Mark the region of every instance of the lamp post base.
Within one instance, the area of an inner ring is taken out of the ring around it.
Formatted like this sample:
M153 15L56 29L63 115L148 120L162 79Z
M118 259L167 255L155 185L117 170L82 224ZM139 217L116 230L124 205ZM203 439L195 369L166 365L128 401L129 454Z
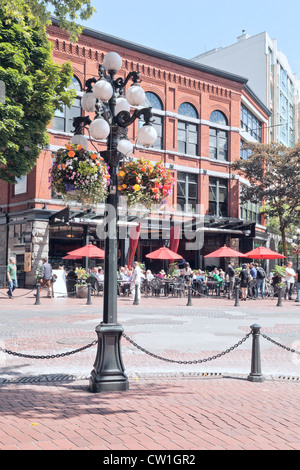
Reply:
M124 367L121 355L121 351L120 342L123 331L122 325L116 324L107 324L101 323L95 328L98 336L98 348L93 370L91 373L89 384L89 390L93 393L127 391L129 388L129 381L124 371Z

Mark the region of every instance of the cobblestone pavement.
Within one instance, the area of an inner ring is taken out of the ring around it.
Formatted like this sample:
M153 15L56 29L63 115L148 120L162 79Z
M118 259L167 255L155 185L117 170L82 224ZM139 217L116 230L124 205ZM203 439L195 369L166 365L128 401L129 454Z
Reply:
M187 298L142 298L139 306L133 306L133 299L118 298L118 318L127 336L152 354L180 361L195 361L216 356L235 345L251 331L250 326L257 323L262 327L261 332L285 347L279 346L261 337L262 371L267 381L261 383L252 383L246 380L250 371L252 338L248 339L232 351L211 361L192 364L175 364L160 360L138 349L123 337L122 342L122 354L130 385L129 392L104 394L91 394L87 387L96 352L96 345L68 357L39 360L23 358L0 352L0 449L84 449L113 450L246 449L300 449L299 416L300 359L298 354L288 351L284 347L300 351L300 304L284 300L282 307L277 307L277 299L248 301L235 308L233 300L215 298L192 298L192 306L187 306ZM86 299L65 298L49 299L42 294L40 305L36 305L33 292L17 289L15 298L11 300L5 296L5 290L0 290L0 348L26 354L45 356L75 350L96 340L95 327L102 318L102 297L92 297L92 305L86 305Z

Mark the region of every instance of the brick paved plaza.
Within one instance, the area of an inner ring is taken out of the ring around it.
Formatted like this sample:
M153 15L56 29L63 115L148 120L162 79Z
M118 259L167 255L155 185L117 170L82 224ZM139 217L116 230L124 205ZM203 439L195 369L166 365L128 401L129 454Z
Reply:
M44 360L21 358L0 352L0 450L32 449L139 450L253 450L267 449L296 450L300 449L299 356L261 337L260 342L263 374L266 380L262 383L253 383L246 380L250 371L252 339L248 339L231 352L208 362L191 364L179 364L162 361L140 350L123 338L122 351L126 372L130 381L129 392L92 394L88 390L88 381L96 353L96 346L67 357ZM192 306L187 307L187 298L142 298L140 305L134 307L132 299L118 298L119 321L123 326L125 334L143 348L156 355L180 361L195 361L217 355L239 342L250 330L250 326L255 323L261 325L264 334L286 347L299 350L300 336L299 303L284 301L282 307L276 307L277 299L248 301L235 308L233 300L215 298L192 298ZM14 300L8 300L1 289L0 348L32 355L53 355L80 348L96 339L95 326L101 321L103 297L92 297L92 305L86 305L86 299L65 298L47 299L42 293L40 305L36 305L33 292L19 289Z

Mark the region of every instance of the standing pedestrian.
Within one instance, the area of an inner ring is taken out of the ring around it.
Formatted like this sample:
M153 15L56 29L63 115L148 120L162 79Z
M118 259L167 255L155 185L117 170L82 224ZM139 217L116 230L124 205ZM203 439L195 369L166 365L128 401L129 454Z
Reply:
M289 300L292 300L292 294L295 282L296 274L293 268L292 267L293 263L291 261L287 263L287 266L285 270L285 276L286 286L285 299L287 295L288 293Z
M135 289L137 289L137 300L140 300L141 296L140 288L141 280L141 270L137 261L135 261L134 264L134 268L131 280L131 286L130 290L134 298L135 296Z
M9 263L7 267L7 272L8 288L9 288L7 292L9 299L13 298L13 291L18 287L17 278L17 268L16 264L15 257L10 257L9 259Z
M246 264L242 264L242 269L240 273L240 284L242 296L242 301L246 301L247 297L248 286L249 278L249 272Z
M41 275L41 279L40 283L42 288L47 288L48 292L47 297L52 297L52 287L51 283L52 277L52 267L50 263L48 263L47 258L43 256L42 261Z
M234 266L233 262L229 261L227 269L228 276L229 280L228 295L228 299L231 299L232 297L235 281L235 273Z
M255 265L257 272L257 284L256 297L257 299L259 295L259 291L261 291L261 296L263 300L265 296L265 283L266 273L264 269L256 263Z
M257 277L257 270L254 263L252 261L249 265L250 270L250 274L252 278L250 282L249 281L249 286L248 290L249 294L249 298L254 299L256 299L256 295Z
M296 270L296 274L297 290L297 297L295 301L298 302L300 302L300 264L298 264L298 266Z

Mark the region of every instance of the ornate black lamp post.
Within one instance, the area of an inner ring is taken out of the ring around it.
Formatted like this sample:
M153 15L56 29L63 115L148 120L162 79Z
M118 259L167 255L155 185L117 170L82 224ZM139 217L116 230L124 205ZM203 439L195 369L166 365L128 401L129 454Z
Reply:
M89 125L89 132L91 137L97 140L107 139L107 150L100 153L110 168L110 185L105 210L105 220L109 220L105 230L106 237L105 244L103 320L96 328L98 339L98 349L89 384L90 391L96 393L104 391L124 391L128 389L129 385L122 360L120 342L123 330L122 326L117 322L117 244L118 240L117 227L118 189L117 175L120 161L133 152L133 146L127 138L128 127L140 116L144 116L145 125L139 129L137 137L140 144L146 146L152 145L157 137L156 131L151 124L152 113L151 108L135 109L131 115L130 110L132 106L140 107L145 99L145 93L139 85L140 79L139 72L130 72L126 78L114 78L122 64L122 59L118 54L111 52L104 57L103 65L99 66L99 79L91 78L86 83L86 91L82 99L82 106L87 112L96 112L96 117L92 122L86 118L81 118L82 126L77 121L77 130L70 143L80 143L73 140L78 139L84 125ZM133 83L124 97L125 87L131 78ZM112 208L116 215L113 219L107 215Z

